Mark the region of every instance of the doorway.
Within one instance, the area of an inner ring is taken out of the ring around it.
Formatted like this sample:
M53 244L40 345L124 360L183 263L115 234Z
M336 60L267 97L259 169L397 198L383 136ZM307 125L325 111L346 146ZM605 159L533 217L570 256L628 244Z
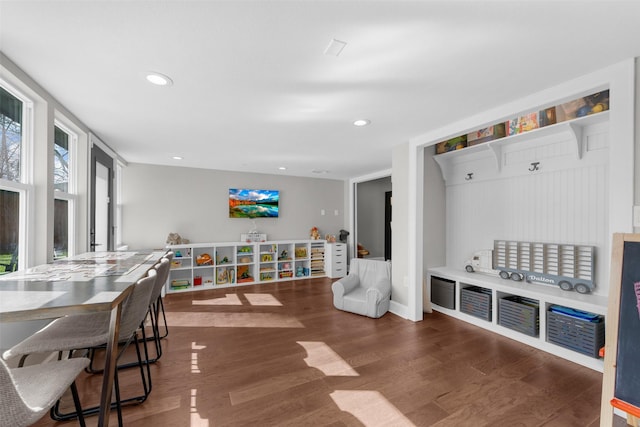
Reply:
M113 169L114 159L96 145L94 144L91 150L91 204L90 227L90 241L89 243L90 251L109 251L113 250L113 216L111 206L111 202L113 199Z
M391 195L392 185L390 176L383 177L356 183L354 188L355 202L355 234L356 254L364 253L363 258L391 260L391 204ZM357 249L363 248L362 252Z
M391 228L392 214L392 191L386 191L385 194L385 251L385 259L390 261L391 257L391 236L392 232Z

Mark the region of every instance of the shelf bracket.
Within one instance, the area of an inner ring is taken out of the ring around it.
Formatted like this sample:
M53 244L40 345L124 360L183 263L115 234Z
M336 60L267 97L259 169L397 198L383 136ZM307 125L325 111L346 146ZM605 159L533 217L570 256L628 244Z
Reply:
M571 135L574 139L576 144L577 156L578 160L582 159L583 153L583 137L582 139L583 133L583 127L575 123L569 123L568 129Z
M496 165L498 172L500 172L502 168L502 146L498 144L492 144L491 142L487 142L489 143L485 143L490 147L492 153L493 153L496 164Z

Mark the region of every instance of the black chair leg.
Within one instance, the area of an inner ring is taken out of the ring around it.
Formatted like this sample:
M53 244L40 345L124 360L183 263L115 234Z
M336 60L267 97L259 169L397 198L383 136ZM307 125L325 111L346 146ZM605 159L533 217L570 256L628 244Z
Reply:
M159 303L163 318L164 325L165 329L164 334L159 338L165 338L167 337L169 333L165 310L163 302L162 297L159 298ZM158 328L159 326L159 321L158 323Z
M86 426L82 409L79 398L77 388L75 381L71 384L70 388L72 393L72 395L76 412L78 416L78 421L81 427L85 427Z

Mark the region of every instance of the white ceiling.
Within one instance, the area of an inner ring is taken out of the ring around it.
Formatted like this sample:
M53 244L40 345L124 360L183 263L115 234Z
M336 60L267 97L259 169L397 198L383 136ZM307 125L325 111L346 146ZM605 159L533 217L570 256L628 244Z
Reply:
M640 1L469 1L65 1L0 1L0 50L129 162L343 179L391 168L392 147L422 133L614 63L640 54ZM172 77L173 87L151 87L142 76L151 69ZM322 54L333 37L348 44L338 58ZM369 118L371 125L359 129L351 124L357 118ZM180 162L171 158L176 155L184 157Z

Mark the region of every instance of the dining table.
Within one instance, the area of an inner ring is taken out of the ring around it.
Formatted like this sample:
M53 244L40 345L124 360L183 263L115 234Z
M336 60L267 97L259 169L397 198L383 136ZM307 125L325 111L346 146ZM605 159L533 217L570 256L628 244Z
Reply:
M98 426L108 426L116 362L122 303L133 289L133 285L147 273L167 252L163 249L90 252L73 256L23 270L0 276L0 322L14 322L36 320L53 319L65 316L110 311L109 338L105 354L105 364L100 397L100 406Z

